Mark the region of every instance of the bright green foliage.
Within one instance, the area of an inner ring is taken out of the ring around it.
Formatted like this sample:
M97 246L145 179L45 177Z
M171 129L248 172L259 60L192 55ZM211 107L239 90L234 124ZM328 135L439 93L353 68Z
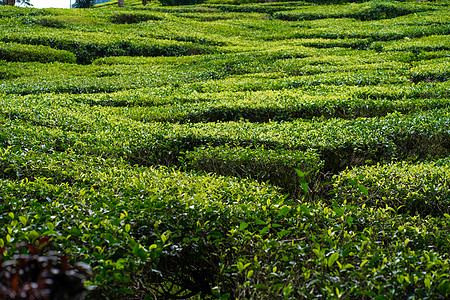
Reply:
M450 50L450 37L447 35L433 35L415 39L409 39L411 38L401 40L388 44L385 48L386 50L409 51L416 52L425 51L429 51Z
M272 184L283 188L283 192L288 193L293 197L297 197L301 189L298 178L295 172L295 168L311 171L311 175L305 178L311 187L314 183L315 173L323 167L323 163L318 155L313 151L307 151L271 150L265 149L261 147L255 148L231 147L225 146L211 148L203 147L187 153L185 158L185 162L188 168L197 171L211 172L223 175L255 179L260 182L268 182Z
M56 50L51 48L47 46L36 46L13 43L0 43L0 60L20 62L30 62L35 61L44 63L47 62L57 62L74 63L76 60L76 56L72 53L68 51L62 50Z
M450 213L449 209L450 105L449 57L450 9L448 2L384 1L323 5L325 1L252 3L232 0L207 2L198 5L166 6L153 2L143 7L140 1L131 1L119 10L116 1L88 10L39 9L15 7L0 7L0 50L11 51L0 59L0 248L6 247L5 260L12 257L18 243L31 243L44 234L52 239L44 251L55 251L91 265L95 275L87 285L98 287L87 299L166 299L170 298L217 299L361 299L447 299L450 295Z
M161 17L156 15L140 13L133 12L125 13L121 12L123 13L118 13L111 16L110 19L111 22L117 24L130 24L144 22L152 20L154 21L158 21L164 19Z
M450 160L447 158L434 162L430 162L414 164L405 162L357 168L352 170L347 170L341 173L335 179L334 184L336 188L336 199L343 200L359 205L363 203L368 206L392 207L399 213L407 212L413 214L442 216L450 213L450 171L449 164ZM365 196L361 194L356 184L350 184L357 181L361 185L367 188L368 192Z
M419 64L410 70L410 77L413 82L425 81L434 82L446 81L450 80L450 60L447 58L441 58L437 59L433 59Z
M380 1L376 0L362 3L354 3L330 6L330 5L307 7L297 10L275 13L273 17L280 19L293 21L296 20L309 20L329 18L352 18L364 21L387 19L433 9L425 4L418 4L404 3L393 1Z

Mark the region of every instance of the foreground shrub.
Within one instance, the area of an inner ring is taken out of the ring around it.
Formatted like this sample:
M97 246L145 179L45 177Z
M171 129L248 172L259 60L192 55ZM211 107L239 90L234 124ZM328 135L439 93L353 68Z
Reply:
M92 265L93 276L88 285L97 285L98 289L90 294L91 298L100 297L124 298L126 293L137 292L133 287L140 283L139 295L157 298L183 296L218 297L272 299L285 295L289 299L335 294L357 295L392 295L396 297L440 295L444 297L449 295L448 264L450 218L420 218L392 213L391 209L348 205L288 201L272 187L253 181L159 169L131 166L122 160L77 155L72 152L48 154L41 147L32 150L15 148L2 149L1 157L3 165L13 169L12 176L0 179L0 197L2 204L0 215L0 247L11 246L19 242L31 242L43 235L49 236L52 249ZM4 260L12 260L15 252L4 252Z
M6 247L0 248L0 295L2 299L9 300L23 299L24 300L55 300L59 299L78 300L83 298L87 291L83 284L92 275L88 264L77 262L74 267L70 266L68 257L54 253L42 254L50 239L46 237L42 237L36 240L36 245L31 244L29 245L23 244L18 247L18 252L25 250L30 254L15 254L12 260L7 261L3 261L3 255L8 251Z

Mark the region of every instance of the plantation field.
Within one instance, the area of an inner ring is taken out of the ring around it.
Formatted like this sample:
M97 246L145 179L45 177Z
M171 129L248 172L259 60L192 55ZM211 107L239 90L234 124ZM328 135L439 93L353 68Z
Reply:
M448 299L450 290L450 1L376 1L322 5L320 0L252 3L210 0L198 5L165 6L156 1L143 6L138 1L125 1L125 8L117 8L117 1L85 9L41 9L0 6L0 250L0 262L13 259L20 244L33 244L44 235L51 240L41 250L44 256L49 250L67 256L71 264L82 261L92 267L87 299ZM8 294L0 288L0 299Z

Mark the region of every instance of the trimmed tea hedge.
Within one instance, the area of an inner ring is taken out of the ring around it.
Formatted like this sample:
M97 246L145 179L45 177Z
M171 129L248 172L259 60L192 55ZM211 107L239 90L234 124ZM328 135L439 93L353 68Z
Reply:
M97 58L107 56L118 56L122 55L135 56L158 56L162 55L169 56L176 56L212 53L214 50L206 46L183 42L158 40L154 39L138 40L132 40L125 38L118 33L114 34L107 34L84 32L74 32L67 30L67 32L56 33L43 31L38 36L34 33L9 34L2 37L1 40L5 42L11 42L24 44L41 45L72 52L77 56L77 62L85 64L90 63Z
M66 176L40 177L18 180L0 179L0 190L3 207L0 246L11 246L18 242L31 242L41 235L50 236L52 243L46 247L53 250L63 251L74 259L91 263L95 276L90 284L100 285L97 296L130 291L136 279L149 288L146 295L188 295L192 293L230 297L250 295L263 299L282 294L291 300L306 295L377 295L403 297L413 292L423 297L449 294L448 269L449 219L418 218L396 214L387 209L363 209L359 207L305 203L292 205L283 202L283 198L268 186L221 177L203 176L161 169L131 167L122 161L79 156L72 154L42 155L44 162L30 167L46 169L46 163L50 162L49 167L42 175L48 175L51 170L63 170L73 178L65 184ZM19 149L1 148L1 161L21 165L33 157ZM12 250L3 253L7 258L14 254ZM17 157L28 156L18 164ZM381 288L388 283L390 289Z
M406 212L411 214L430 215L442 216L450 213L450 160L447 158L439 161L414 164L405 162L357 168L340 173L334 180L337 201L345 201L360 205L365 204L369 206L392 207L399 213ZM368 190L366 194L361 193L361 186Z
M73 53L63 50L59 50L53 49L47 46L36 46L13 43L0 43L0 60L12 61L19 62L40 62L45 63L56 62L75 63L76 57Z
M387 50L406 51L418 52L423 51L435 51L450 50L450 35L432 35L424 37L415 39L406 39L393 42L383 47Z
M444 81L448 81L450 78L450 58L440 58L442 59L429 60L422 63L411 69L410 74L411 81L415 82L426 81L437 82Z
M272 17L279 19L291 21L323 19L328 18L353 18L364 21L377 20L395 18L401 16L433 9L425 4L410 3L403 3L395 1L377 1L379 0L362 3L354 3L339 5L328 5L308 7L301 9L274 13Z
M210 172L226 176L232 176L244 178L251 178L261 182L269 182L274 185L283 188L283 192L289 193L291 197L297 197L308 192L308 184L311 188L309 191L311 197L312 187L318 182L314 182L317 174L324 165L315 151L308 150L304 152L279 149L275 150L265 149L261 147L253 148L233 147L227 146L217 147L203 147L186 153L183 160L188 169L199 171ZM295 170L297 169L304 173L308 172L308 176L299 177Z
M2 135L6 144L11 146L42 147L59 151L73 150L79 152L108 156L112 155L126 157L129 161L143 165L161 164L166 165L177 164L179 154L207 144L218 146L229 143L240 146L265 146L269 149L279 148L300 150L317 149L325 163L323 168L328 171L341 169L347 166L360 165L369 161L373 163L395 159L427 159L449 155L450 148L448 136L449 132L448 109L438 109L406 115L395 113L382 118L363 118L352 120L333 119L326 121L321 120L259 123L240 122L188 124L184 125L163 123L143 123L127 118L122 109L96 107L95 109L81 103L75 105L68 99L59 106L53 106L51 97L27 97L27 102L22 98L4 97L1 113L7 118L2 122L5 129Z
M449 99L401 99L397 100L383 99L371 99L366 90L356 90L360 98L356 98L352 95L346 95L336 96L332 91L327 95L318 91L309 95L304 92L287 90L278 91L218 93L194 93L178 95L172 95L163 99L172 103L157 107L130 107L123 111L124 115L138 121L151 122L166 122L187 123L246 120L252 122L291 121L299 118L310 119L317 117L330 118L343 118L348 119L360 117L381 117L390 113L399 112L407 113L413 111L420 111L432 109L449 107ZM135 103L131 97L141 95L141 100L148 99L140 105L160 105L165 104L141 90L133 93L124 93L114 94L118 96L127 95L131 98L129 102L130 106ZM104 103L106 95L100 98L97 94L98 103ZM116 98L113 103L123 104ZM347 92L350 87L346 87Z

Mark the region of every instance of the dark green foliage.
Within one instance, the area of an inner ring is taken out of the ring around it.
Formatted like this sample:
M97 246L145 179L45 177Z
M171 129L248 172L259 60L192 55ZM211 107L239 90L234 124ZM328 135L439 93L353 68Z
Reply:
M186 5L190 5L199 4L204 2L204 0L159 0L163 5L172 6Z
M127 13L118 13L113 15L109 18L112 23L117 24L130 24L143 22L151 20L156 21L162 20L162 18L158 16L149 14L138 13L134 13L131 12Z
M89 8L94 5L95 1L93 0L75 0L75 3L73 4L73 8Z
M49 17L44 17L40 19L36 23L40 25L45 27L56 28L63 28L65 27L65 23L61 20L51 16Z
M7 261L3 261L3 254L8 251L7 247L0 248L0 295L4 300L27 299L47 300L58 299L65 299L80 300L84 298L87 290L84 286L84 282L92 275L89 265L80 262L76 263L74 267L70 266L68 257L53 253L49 253L45 255L39 255L44 251L50 240L48 237L41 237L35 241L35 244L23 244L18 247L20 252L26 249L27 254L15 255L12 260Z

